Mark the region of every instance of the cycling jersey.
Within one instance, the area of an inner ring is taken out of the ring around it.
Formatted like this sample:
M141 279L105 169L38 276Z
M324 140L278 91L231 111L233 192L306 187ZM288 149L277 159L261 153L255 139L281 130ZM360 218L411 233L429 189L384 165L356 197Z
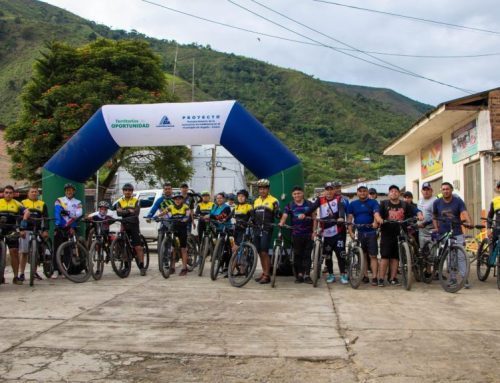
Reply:
M119 207L124 210L120 212L117 211L118 216L122 217L126 219L124 223L128 225L139 225L139 219L138 217L140 213L139 199L135 197L131 197L128 199L124 198L126 197L122 197L115 203L114 208L115 210ZM134 209L134 212L131 212L127 209Z
M491 230L491 228L500 229L500 196L496 196L492 201L490 205L490 207L487 218L487 225ZM493 222L493 220L495 221L497 222Z
M279 214L279 201L274 197L269 194L266 198L258 197L254 202L254 220L257 225L273 223L275 218L277 218Z
M159 209L162 212L166 211L170 205L171 206L173 204L172 195L167 196L165 195L161 195L151 208L146 217L148 218L152 218Z
M88 216L93 222L99 222L106 221L106 222L102 224L102 230L105 231L109 231L110 227L114 220L114 218L106 214L102 215L100 212L96 212Z
M26 199L21 202L23 206L30 211L30 217L35 218L48 218L48 210L46 204L41 200L36 200ZM33 230L34 224L28 221L28 225L27 230ZM44 222L45 226L47 226L48 222Z
M0 214L3 213L8 213L7 217L7 221L4 223L11 224L15 224L16 222L16 217L12 216L14 215L19 215L23 213L25 209L21 203L16 200L12 199L8 201L3 198L1 199L0 200Z
M64 227L68 225L72 227L77 227L76 219L82 216L83 212L81 201L75 198L70 199L65 196L56 199L55 204L55 222L57 227ZM66 212L65 216L60 214Z
M223 205L214 205L210 213L210 218L215 220L218 221L217 228L219 230L221 230L224 226L229 227L231 224L230 220L231 218L231 209L229 205L225 203L221 204Z
M247 222L251 218L253 210L253 207L250 203L246 202L241 204L237 204L235 208L233 213L235 218L237 221L239 220Z
M215 205L214 202L208 201L210 202L200 202L197 206L196 211L196 215L199 215L204 216L209 215L214 205Z
M330 200L329 200L324 196L320 196L315 202L313 206L313 210L319 209L319 218L327 218L336 220L345 217L345 206L341 196L337 196ZM343 226L332 223L327 222L322 224L323 232L323 237L332 237L338 234L343 230Z

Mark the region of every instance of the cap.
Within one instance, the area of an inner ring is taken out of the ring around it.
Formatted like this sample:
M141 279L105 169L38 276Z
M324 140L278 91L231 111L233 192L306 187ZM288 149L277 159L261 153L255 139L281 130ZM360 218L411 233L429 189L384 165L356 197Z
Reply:
M364 189L368 189L366 185L367 184L359 184L357 188L357 190Z
M329 182L331 181L327 182L324 185L324 189L333 188L335 186L334 183L335 182Z
M390 185L388 189L390 191L393 189L398 189L396 190L400 191L400 188L396 185L392 184L394 185Z
M183 183L179 186L182 188L189 188L189 185L187 183Z
M411 197L409 198L413 198L413 196L412 192L408 191L406 191L403 195L404 198Z
M368 191L369 194L377 194L377 190L374 188L369 188Z
M432 187L430 183L428 182L424 182L422 185L422 190L427 188L428 189L432 189Z

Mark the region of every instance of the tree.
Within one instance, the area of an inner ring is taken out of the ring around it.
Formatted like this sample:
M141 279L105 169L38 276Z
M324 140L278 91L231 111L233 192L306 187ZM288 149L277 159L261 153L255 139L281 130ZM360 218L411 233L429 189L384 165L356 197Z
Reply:
M61 42L50 42L40 58L35 62L33 76L23 90L22 99L22 110L17 122L6 129L6 138L9 144L9 152L14 164L11 172L14 178L37 181L39 177L39 169L103 104L133 104L169 101L171 98L166 89L166 84L159 57L151 50L146 42L135 40L125 40L115 41L100 39L77 49ZM108 187L119 167L127 165L129 161L141 155L137 149L126 148L119 150L106 166L108 176L101 186ZM169 162L161 162L162 172L176 171ZM186 160L188 156L183 150L171 149L173 153Z

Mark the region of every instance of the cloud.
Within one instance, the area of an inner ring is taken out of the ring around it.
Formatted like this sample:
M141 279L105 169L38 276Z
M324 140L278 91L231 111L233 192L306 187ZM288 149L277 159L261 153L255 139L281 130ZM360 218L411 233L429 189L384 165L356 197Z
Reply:
M390 88L411 98L434 105L466 94L455 89L384 69L355 59L323 47L313 47L274 39L250 34L207 23L160 8L138 0L87 0L83 2L68 0L46 0L51 4L61 7L83 17L116 28L128 30L135 29L150 36L175 40L181 43L195 42L222 51L251 57L284 67L296 69L324 80L369 86ZM427 55L454 55L499 52L500 35L460 30L378 14L360 11L307 0L258 0L263 3L326 34L360 49L375 51ZM468 0L451 0L408 2L393 0L373 0L357 1L339 0L353 5L492 30L500 31L500 12L495 0L482 0L480 6ZM500 73L497 68L500 56L462 59L428 59L382 56L376 56L384 60L424 76L459 87L480 91L500 85ZM304 38L261 19L224 0L152 0L163 5L244 28L300 40ZM313 39L338 47L342 45L266 10L249 0L234 1Z

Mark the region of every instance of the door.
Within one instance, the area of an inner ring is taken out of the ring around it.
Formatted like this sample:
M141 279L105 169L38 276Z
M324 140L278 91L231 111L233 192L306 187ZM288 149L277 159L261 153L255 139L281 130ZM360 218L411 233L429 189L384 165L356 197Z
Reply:
M464 178L465 188L464 192L465 202L466 206L473 223L480 223L481 215L481 200L482 186L480 168L480 160L475 162L471 163L464 166Z

